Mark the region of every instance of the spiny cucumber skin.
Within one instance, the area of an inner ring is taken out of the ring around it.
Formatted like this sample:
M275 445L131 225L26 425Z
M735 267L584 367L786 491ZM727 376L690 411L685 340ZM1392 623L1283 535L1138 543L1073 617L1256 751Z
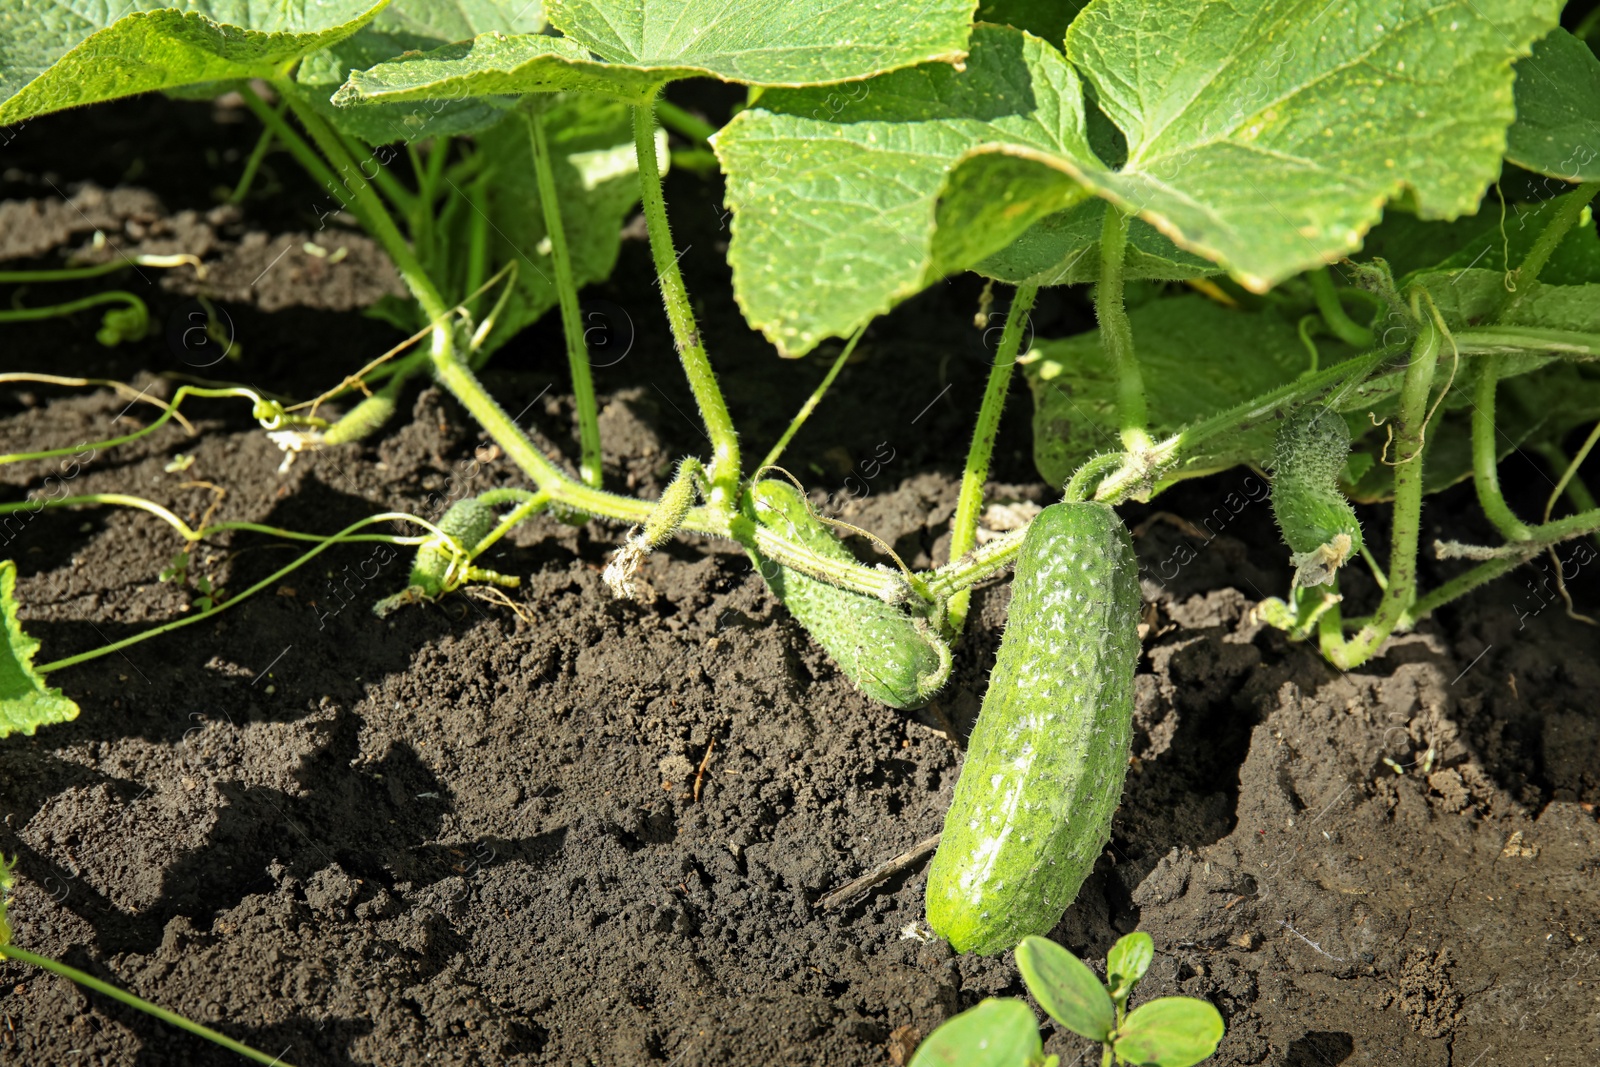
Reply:
M1338 560L1327 560L1335 566L1361 549L1361 527L1350 503L1338 485L1338 477L1346 463L1350 450L1350 434L1343 416L1332 409L1306 405L1287 416L1277 433L1271 499L1275 517L1286 542L1296 557L1310 555L1335 544L1341 534L1351 539Z
M829 654L842 671L867 697L898 709L920 708L941 688L948 677L950 661L942 642L925 623L921 625L904 610L871 596L844 589L764 558L751 544L746 546L751 558L781 602ZM748 498L755 521L798 541L819 555L852 563L856 559L825 524L812 515L802 495L788 482L770 479L752 485Z
M960 951L990 954L1010 950L1026 936L1047 934L1069 907L1109 839L1111 819L1119 803L1130 751L1141 602L1134 551L1126 527L1108 506L1091 502L1053 504L1033 519L1017 560L1005 633L928 878L926 908L928 925Z
M368 437L388 421L396 411L397 399L392 391L386 390L365 398L323 432L323 443L334 445L358 441Z
M446 511L436 524L440 530L452 537L461 547L469 551L495 528L497 521L494 509L473 497L460 499ZM431 598L443 593L443 583L453 556L447 551L429 542L419 546L409 580L410 585L419 587Z

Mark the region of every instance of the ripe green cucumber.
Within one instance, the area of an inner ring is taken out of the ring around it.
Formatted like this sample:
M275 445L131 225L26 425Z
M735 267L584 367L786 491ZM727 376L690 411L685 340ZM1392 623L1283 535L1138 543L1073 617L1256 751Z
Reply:
M459 500L446 511L436 525L462 548L469 551L487 536L497 525L497 518L493 508L471 497ZM444 590L444 582L453 557L450 551L433 541L419 546L409 580L411 586L420 588L429 597L438 597Z
M927 623L875 597L844 589L763 557L750 540L745 548L771 589L856 686L870 698L899 709L921 707L945 684L952 664L948 648ZM819 555L842 561L856 561L827 525L812 513L801 493L790 483L770 478L756 483L747 495L749 514L756 522L801 543Z
M1296 566L1295 587L1315 587L1331 581L1338 568L1359 552L1362 542L1361 526L1349 501L1339 487L1337 478L1347 462L1351 447L1349 428L1343 416L1331 408L1309 405L1292 412L1281 425L1276 438L1271 500L1274 514Z
M1017 560L1005 632L928 878L926 910L928 924L958 950L988 954L1010 950L1027 935L1048 933L1071 903L1109 838L1111 820L1120 800L1130 750L1141 599L1132 542L1124 525L1108 505L1088 502L1055 504L1043 510L1030 525Z

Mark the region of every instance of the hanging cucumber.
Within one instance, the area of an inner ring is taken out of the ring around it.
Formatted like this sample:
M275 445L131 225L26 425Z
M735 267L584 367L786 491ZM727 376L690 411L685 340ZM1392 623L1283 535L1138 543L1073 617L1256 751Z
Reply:
M1351 504L1338 486L1338 477L1345 465L1351 449L1350 433L1344 417L1333 409L1309 404L1292 412L1283 422L1276 437L1271 499L1274 515L1291 552L1296 570L1293 583L1296 588L1309 588L1330 583L1339 567L1359 552L1362 542L1361 529Z
M1130 748L1141 599L1132 544L1126 528L1108 505L1085 502L1052 504L1033 519L1018 556L1005 633L929 875L926 898L928 924L958 950L987 954L1010 950L1026 935L1048 933L1074 899L1110 836L1111 818L1119 803Z
M868 697L898 709L924 705L947 681L951 663L949 650L927 622L875 597L841 588L763 557L750 540L747 551L775 594L827 652L843 672ZM799 491L787 482L771 479L757 482L746 495L749 515L756 522L800 542L819 555L854 563L855 557L811 511Z

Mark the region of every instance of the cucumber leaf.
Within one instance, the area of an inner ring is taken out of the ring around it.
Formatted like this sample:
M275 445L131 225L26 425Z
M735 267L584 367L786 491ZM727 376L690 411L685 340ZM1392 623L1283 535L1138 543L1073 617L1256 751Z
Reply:
M1114 1045L1115 1053L1127 1061L1146 1067L1191 1067L1213 1054L1224 1033L1223 1021L1217 1009L1207 1001L1186 997L1161 997L1141 1005L1130 1013L1119 1030Z
M308 57L296 71L296 78L320 113L345 133L373 145L475 132L496 123L514 103L513 99L491 96L408 104L387 104L353 109L334 106L329 98L352 74L412 51L427 51L483 33L537 33L544 25L543 11L537 0L475 0L447 5L425 0L395 0L369 24L349 37Z
M1037 1063L1042 1055L1042 1043L1032 1010L1022 1000L987 998L973 1008L954 1016L936 1028L918 1048L909 1067L1021 1067Z
M1129 313L1144 375L1152 432L1159 437L1285 384L1310 367L1309 355L1292 322L1269 310L1255 313L1227 309L1199 295L1188 294L1146 302ZM1037 341L1021 362L1034 399L1034 462L1044 480L1061 485L1092 455L1120 447L1116 414L1117 380L1095 330L1061 340ZM1201 476L1244 463L1264 463L1272 454L1274 424L1263 424L1210 442L1188 455L1167 480ZM1319 337L1322 366L1351 354L1349 347Z
M1121 937L1107 954L1107 984L1112 992L1113 999L1125 1003L1127 996L1148 971L1154 957L1153 938L1140 930Z
M11 944L12 932L7 914L14 884L14 869L18 860L14 858L8 861L2 852L0 855L0 946Z
M1083 191L1061 187L1054 174L1021 157L1022 152L1090 156L1079 77L1056 49L1010 27L976 26L964 70L933 63L848 87L766 92L712 140L727 179L727 202L734 210L729 256L737 296L748 320L788 356L801 356L830 335L844 335L944 276L1005 249L1031 222L1084 199ZM975 145L1005 141L1020 154L988 153L956 175L950 171Z
M299 0L295 3L268 4L243 0L189 0L184 11L149 0L116 4L41 4L25 0L0 0L0 125L16 123L41 114L142 93L245 78L274 76L286 65L348 37L370 21L388 0ZM112 11L129 12L113 20Z
M0 738L19 732L31 736L38 726L68 721L77 717L80 708L57 688L47 686L43 677L32 665L40 643L25 632L18 617L18 606L15 599L16 565L12 560L0 561L0 626L4 630L5 648L0 650Z
M565 37L492 34L416 57L405 57L354 75L336 97L338 104L564 90L601 92L632 103L644 103L660 86L677 79L702 76L751 85L791 86L851 81L927 61L957 62L964 56L975 0L927 0L916 7L865 5L814 0L778 4L767 0L552 0L545 6L548 19Z
M961 189L960 170L996 153L1041 171L1013 219L1023 222L1055 192L1064 211L1087 190L1146 220L1184 250L1219 264L1254 291L1355 250L1388 199L1404 198L1424 218L1453 218L1472 211L1499 169L1514 112L1512 64L1556 24L1560 0L1358 0L1309 8L1299 0L1096 0L1071 21L1064 53L1127 144L1120 168L1061 131L1085 128L1084 102L1054 47L1010 47L979 63L986 32L979 26L964 73L951 73L948 96L897 115L893 107L924 73L901 72L865 83L857 99L822 93L764 94L715 139L736 220L732 247L736 292L748 318L790 355L803 352L823 336L848 333L877 311L967 263L939 260L937 229L967 224L962 211L925 209L942 185ZM833 252L870 213L879 254L850 308L814 298L814 278L843 270ZM1025 226L998 232L1008 245Z
M1094 1041L1107 1041L1116 1023L1116 1012L1111 996L1095 974L1084 962L1061 946L1042 937L1028 936L1017 946L1016 959L1029 991L1051 1017L1075 1033Z
M1536 43L1530 56L1518 62L1515 97L1517 118L1508 131L1507 159L1525 168L1570 182L1586 182L1600 179L1600 61L1586 44L1564 29L1557 29Z
M1097 198L1040 219L1002 250L978 262L972 269L988 277L1012 284L1056 285L1098 282L1100 267L1099 243L1107 202ZM1183 250L1148 223L1136 218L1130 224L1124 267L1124 280L1181 280L1221 273L1221 267Z

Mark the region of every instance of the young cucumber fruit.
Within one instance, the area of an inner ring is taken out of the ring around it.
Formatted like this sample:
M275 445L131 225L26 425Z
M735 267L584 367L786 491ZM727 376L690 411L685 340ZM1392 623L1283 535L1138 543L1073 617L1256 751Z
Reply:
M475 498L458 499L435 524L465 550L470 551L496 527L497 519L494 509ZM426 597L434 598L443 593L448 570L453 558L449 551L435 542L428 542L419 546L409 580L410 586L420 588Z
M1291 552L1296 571L1294 581L1295 587L1315 587L1331 581L1339 567L1359 552L1362 542L1360 525L1350 503L1337 484L1350 452L1351 440L1345 417L1333 409L1309 404L1291 413L1281 425L1276 438L1271 498L1274 515Z
M1033 519L1018 556L1005 632L928 878L926 908L928 924L958 950L988 954L1010 950L1027 935L1047 933L1071 904L1110 836L1111 818L1119 803L1129 756L1141 601L1132 542L1125 527L1108 505L1087 502L1053 504Z
M898 709L922 707L948 679L951 662L949 650L925 620L916 619L898 607L868 595L843 589L761 556L752 539L745 544L749 555L778 598L836 662L844 674L868 697ZM856 559L813 512L797 489L785 481L770 479L753 484L747 496L751 519L800 542L818 555L844 561Z

